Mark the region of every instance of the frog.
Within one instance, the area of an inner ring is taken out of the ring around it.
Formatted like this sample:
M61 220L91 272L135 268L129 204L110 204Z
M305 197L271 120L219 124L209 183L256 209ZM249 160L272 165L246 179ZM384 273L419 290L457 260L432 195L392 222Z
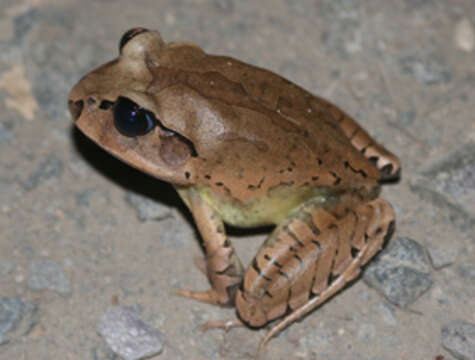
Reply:
M198 266L208 278L211 289L204 291L181 289L177 294L206 303L236 308L236 318L225 321L207 322L206 327L246 326L257 329L272 324L260 343L260 350L275 335L322 304L359 276L364 265L378 253L391 236L395 227L395 214L391 204L380 196L381 186L399 180L401 167L397 157L374 139L351 117L335 105L271 71L226 56L209 54L192 42L165 42L158 31L138 27L127 31L119 41L119 56L87 74L72 89L68 98L68 106L76 127L91 140L120 160L158 179L172 184L190 211L202 240L204 259ZM225 224L246 228L274 226L249 265L244 268L226 232Z

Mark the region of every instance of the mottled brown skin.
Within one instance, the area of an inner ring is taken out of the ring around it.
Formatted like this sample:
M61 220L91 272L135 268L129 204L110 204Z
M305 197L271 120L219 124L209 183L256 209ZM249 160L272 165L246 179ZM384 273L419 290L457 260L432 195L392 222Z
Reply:
M275 74L228 57L207 54L194 44L182 43L165 44L158 33L139 28L126 33L121 42L121 56L84 77L72 90L69 99L70 110L79 129L105 149L134 167L173 184L192 212L205 245L207 274L213 289L203 292L181 290L179 294L210 303L235 305L240 319L250 326L259 327L274 319L285 316L268 334L261 344L291 322L311 310L356 277L361 268L380 248L391 232L394 222L394 213L389 203L378 197L380 183L399 178L400 167L398 159L375 141L351 118L333 105ZM268 224L277 225L245 273L231 244L226 238L223 222L245 227ZM129 99L153 114L160 124L147 134L133 137L124 136L114 127L113 108L119 96Z

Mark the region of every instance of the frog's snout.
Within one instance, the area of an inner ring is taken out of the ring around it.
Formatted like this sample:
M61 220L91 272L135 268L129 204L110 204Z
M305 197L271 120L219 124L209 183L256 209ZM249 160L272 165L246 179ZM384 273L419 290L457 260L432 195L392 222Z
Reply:
M84 101L82 100L73 101L72 99L68 100L68 105L70 113L74 121L75 121L80 117L84 107Z
M83 87L82 83L83 83L84 76L83 78L79 80L69 93L68 100L68 105L69 111L75 123L81 116L84 110L85 104L84 100Z

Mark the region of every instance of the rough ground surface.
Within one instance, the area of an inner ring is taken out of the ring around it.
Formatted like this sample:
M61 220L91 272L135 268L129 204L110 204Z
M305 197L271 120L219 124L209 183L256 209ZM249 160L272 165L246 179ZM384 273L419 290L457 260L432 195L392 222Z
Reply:
M395 207L398 225L393 241L400 238L407 244L380 258L375 273L380 286L359 281L269 342L264 359L433 359L440 354L444 359L475 358L471 335L475 318L475 119L475 52L474 48L475 6L473 0L446 1L264 0L259 1L189 0L100 1L84 0L0 0L0 359L76 359L109 360L118 358L96 331L100 319L112 305L140 306L143 321L164 333L163 351L156 359L253 359L264 330L234 329L226 333L218 330L201 333L198 327L207 320L232 318L235 312L172 296L175 288L207 289L208 282L193 265L193 258L202 255L190 217L169 185L150 179L110 157L72 128L66 104L67 92L81 76L96 66L116 56L119 38L127 28L142 26L160 30L166 41L192 40L210 52L225 54L274 70L310 90L335 102L365 126L376 138L401 157L404 176L399 184L385 187L383 194ZM235 233L232 238L245 264L249 261L265 234ZM396 306L375 289L393 289L404 286L395 292L406 297ZM155 207L135 193L161 202ZM452 332L451 324L463 320L465 325Z

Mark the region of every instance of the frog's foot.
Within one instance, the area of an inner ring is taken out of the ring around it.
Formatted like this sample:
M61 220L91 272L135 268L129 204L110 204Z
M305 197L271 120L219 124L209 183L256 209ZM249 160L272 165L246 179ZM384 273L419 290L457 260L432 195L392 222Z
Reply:
M202 302L215 305L228 305L230 302L228 298L224 298L218 294L218 292L214 289L207 291L196 291L180 289L175 292L176 296L177 295L189 298ZM208 276L206 265L206 263L203 259L199 257L195 257L193 260L195 265L204 275Z
M232 319L223 321L209 321L202 325L200 328L202 331L206 331L210 329L214 329L216 328L223 329L227 332L228 331L232 328L245 326L245 325L240 319L236 318Z
M219 298L216 292L212 290L206 291L201 292L181 289L175 291L175 294L179 296L190 298L206 303L218 305L220 304L218 298ZM200 272L207 276L207 272L206 265L205 261L200 257L197 256L193 258L193 262Z

